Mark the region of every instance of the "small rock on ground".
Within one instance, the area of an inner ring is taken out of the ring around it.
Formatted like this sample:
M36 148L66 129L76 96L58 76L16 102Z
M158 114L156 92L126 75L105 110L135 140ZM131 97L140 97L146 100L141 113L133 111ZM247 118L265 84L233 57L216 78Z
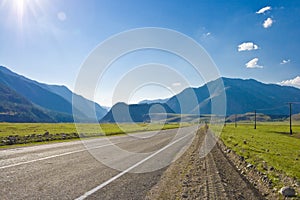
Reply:
M295 190L293 188L286 186L287 187L282 187L279 192L281 194L286 197L291 197L295 196Z

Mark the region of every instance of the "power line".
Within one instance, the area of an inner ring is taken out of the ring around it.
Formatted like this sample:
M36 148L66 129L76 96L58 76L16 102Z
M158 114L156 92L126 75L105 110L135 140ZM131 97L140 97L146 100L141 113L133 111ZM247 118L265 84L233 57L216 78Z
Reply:
M271 110L275 110L279 108L287 107L287 105L282 105L284 106L279 106L268 108L255 109L258 111ZM300 103L300 102L299 101L299 103Z
M300 102L289 102L287 103L296 104L300 104Z

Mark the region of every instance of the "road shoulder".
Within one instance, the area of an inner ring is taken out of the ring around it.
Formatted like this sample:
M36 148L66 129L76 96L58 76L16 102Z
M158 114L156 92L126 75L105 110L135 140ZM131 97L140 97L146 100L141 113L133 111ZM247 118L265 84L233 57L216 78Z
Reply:
M224 154L219 146L220 145L215 145L210 153L205 158L200 158L199 150L207 135L206 130L202 129L198 131L198 132L191 146L180 158L170 165L163 175L161 179L147 194L146 199L254 199L252 200L260 199L264 199L260 192L244 177L240 173L228 158Z

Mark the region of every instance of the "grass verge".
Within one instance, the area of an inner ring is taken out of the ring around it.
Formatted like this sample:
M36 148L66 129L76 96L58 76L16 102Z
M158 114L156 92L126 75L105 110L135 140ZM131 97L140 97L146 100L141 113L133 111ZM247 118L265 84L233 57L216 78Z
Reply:
M284 185L282 178L283 175L290 177L300 182L300 126L298 125L293 126L293 130L294 134L290 137L289 132L289 126L286 124L265 123L259 124L255 130L252 124L240 124L236 127L232 124L227 124L223 129L221 136L221 138L225 145L234 151L240 156L241 156L249 163L253 164L256 169L266 174L273 183L275 187L280 187Z
M177 123L161 124L155 123L125 124L78 124L76 125L72 123L60 123L56 124L50 123L0 123L0 148L5 148L9 146L29 146L27 145L38 143L42 144L55 141L67 141L76 139L81 138L86 138L104 136L108 136L145 131L161 130L177 128L190 125L189 123Z

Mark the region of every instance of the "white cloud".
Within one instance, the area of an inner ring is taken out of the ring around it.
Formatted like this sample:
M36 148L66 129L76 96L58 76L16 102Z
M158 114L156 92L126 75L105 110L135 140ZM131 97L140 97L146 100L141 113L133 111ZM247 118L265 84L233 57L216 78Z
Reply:
M264 21L263 26L264 28L268 28L272 26L273 22L274 21L270 18L268 18Z
M200 27L197 31L197 37L198 37L202 40L211 39L213 36L212 32L211 32L205 27Z
M257 45L252 42L245 42L239 45L238 46L238 51L244 51L249 50L247 51L254 50L258 49L258 45Z
M176 87L181 86L181 83L180 82L176 82L171 84L173 85L171 86Z
M300 76L298 76L293 79L283 81L278 84L283 85L298 87L299 89L300 87Z
M204 39L210 37L211 36L211 32L206 32L204 33L203 33L201 37Z
M247 68L263 68L263 66L258 65L258 60L260 59L257 58L255 58L251 60L245 64Z
M65 13L64 12L61 12L57 13L57 18L61 21L65 21L67 17Z
M286 59L283 59L280 64L283 64L281 65L290 63L291 60L290 59L284 60Z
M262 14L267 11L272 9L271 8L270 6L267 6L262 8L256 12L258 14Z

